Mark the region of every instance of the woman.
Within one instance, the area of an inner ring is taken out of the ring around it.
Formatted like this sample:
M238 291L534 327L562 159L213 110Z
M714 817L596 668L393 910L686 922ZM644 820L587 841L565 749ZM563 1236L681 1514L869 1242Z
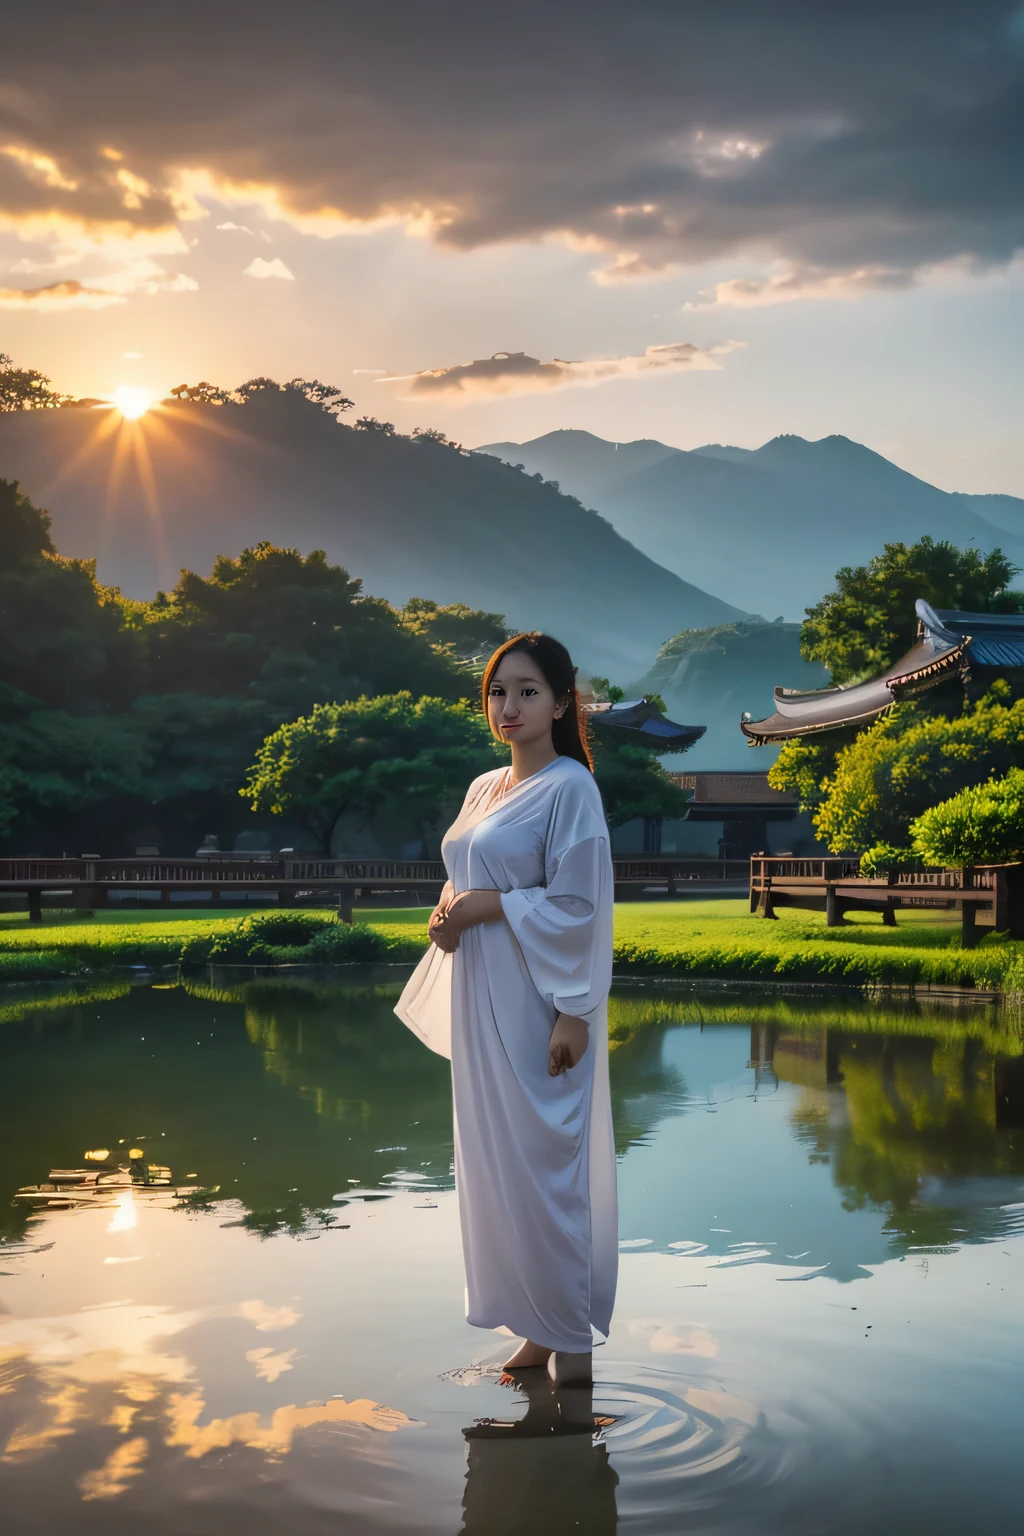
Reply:
M607 1054L607 997L611 976L613 883L607 827L595 782L569 654L554 638L533 632L513 638L495 652L484 671L483 698L492 733L511 747L511 767L487 772L470 785L462 810L442 843L449 879L429 923L432 947L404 991L395 1012L431 1048L452 1059L456 1174L466 1269L468 1321L483 1328L505 1327L525 1341L505 1365L512 1370L553 1364L556 1381L589 1382L593 1328L608 1334L617 1270L617 1216Z

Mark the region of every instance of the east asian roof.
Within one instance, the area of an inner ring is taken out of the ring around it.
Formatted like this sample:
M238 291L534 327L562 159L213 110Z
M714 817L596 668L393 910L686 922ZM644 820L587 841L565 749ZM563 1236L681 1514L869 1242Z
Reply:
M922 598L914 605L919 622L915 646L877 678L861 683L804 692L777 687L774 691L775 713L759 721L742 720L741 728L751 745L764 745L822 733L852 725L863 726L878 718L901 699L910 698L957 674L966 682L973 667L997 671L1024 667L1024 614L975 613L934 609Z
M598 703L584 706L594 729L599 733L612 729L624 732L659 753L673 753L685 751L705 734L706 727L677 724L666 718L654 704L644 698L636 701L624 701L616 704Z

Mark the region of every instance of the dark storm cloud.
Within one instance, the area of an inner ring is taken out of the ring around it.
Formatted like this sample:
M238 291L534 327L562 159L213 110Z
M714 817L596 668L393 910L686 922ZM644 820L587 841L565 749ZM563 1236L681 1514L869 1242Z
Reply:
M223 1L165 7L59 0L44 8L23 7L6 16L0 89L0 221L24 231L71 220L91 230L160 230L188 211L190 195L206 186L263 188L253 199L324 230L330 218L420 217L433 237L457 248L561 233L597 250L608 281L724 254L777 258L818 275L871 268L892 274L945 259L1004 262L1024 241L1024 28L1019 7L1001 0L828 1L688 0L529 0L517 5L382 0L374 6L295 0L288 6Z

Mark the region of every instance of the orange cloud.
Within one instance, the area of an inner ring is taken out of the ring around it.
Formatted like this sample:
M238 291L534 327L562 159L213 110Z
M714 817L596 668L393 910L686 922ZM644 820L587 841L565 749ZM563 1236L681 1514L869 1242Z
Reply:
M42 287L27 289L0 288L0 308L17 310L30 308L39 312L50 312L74 309L98 309L125 303L126 299L124 295L88 286L77 280L62 280Z

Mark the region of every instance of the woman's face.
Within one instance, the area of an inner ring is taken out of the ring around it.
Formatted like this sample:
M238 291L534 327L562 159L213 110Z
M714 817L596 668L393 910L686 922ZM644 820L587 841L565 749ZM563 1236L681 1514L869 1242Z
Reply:
M550 740L553 721L564 713L567 701L558 699L536 664L526 652L511 652L504 656L495 671L489 687L488 711L491 728L498 739L524 747Z

